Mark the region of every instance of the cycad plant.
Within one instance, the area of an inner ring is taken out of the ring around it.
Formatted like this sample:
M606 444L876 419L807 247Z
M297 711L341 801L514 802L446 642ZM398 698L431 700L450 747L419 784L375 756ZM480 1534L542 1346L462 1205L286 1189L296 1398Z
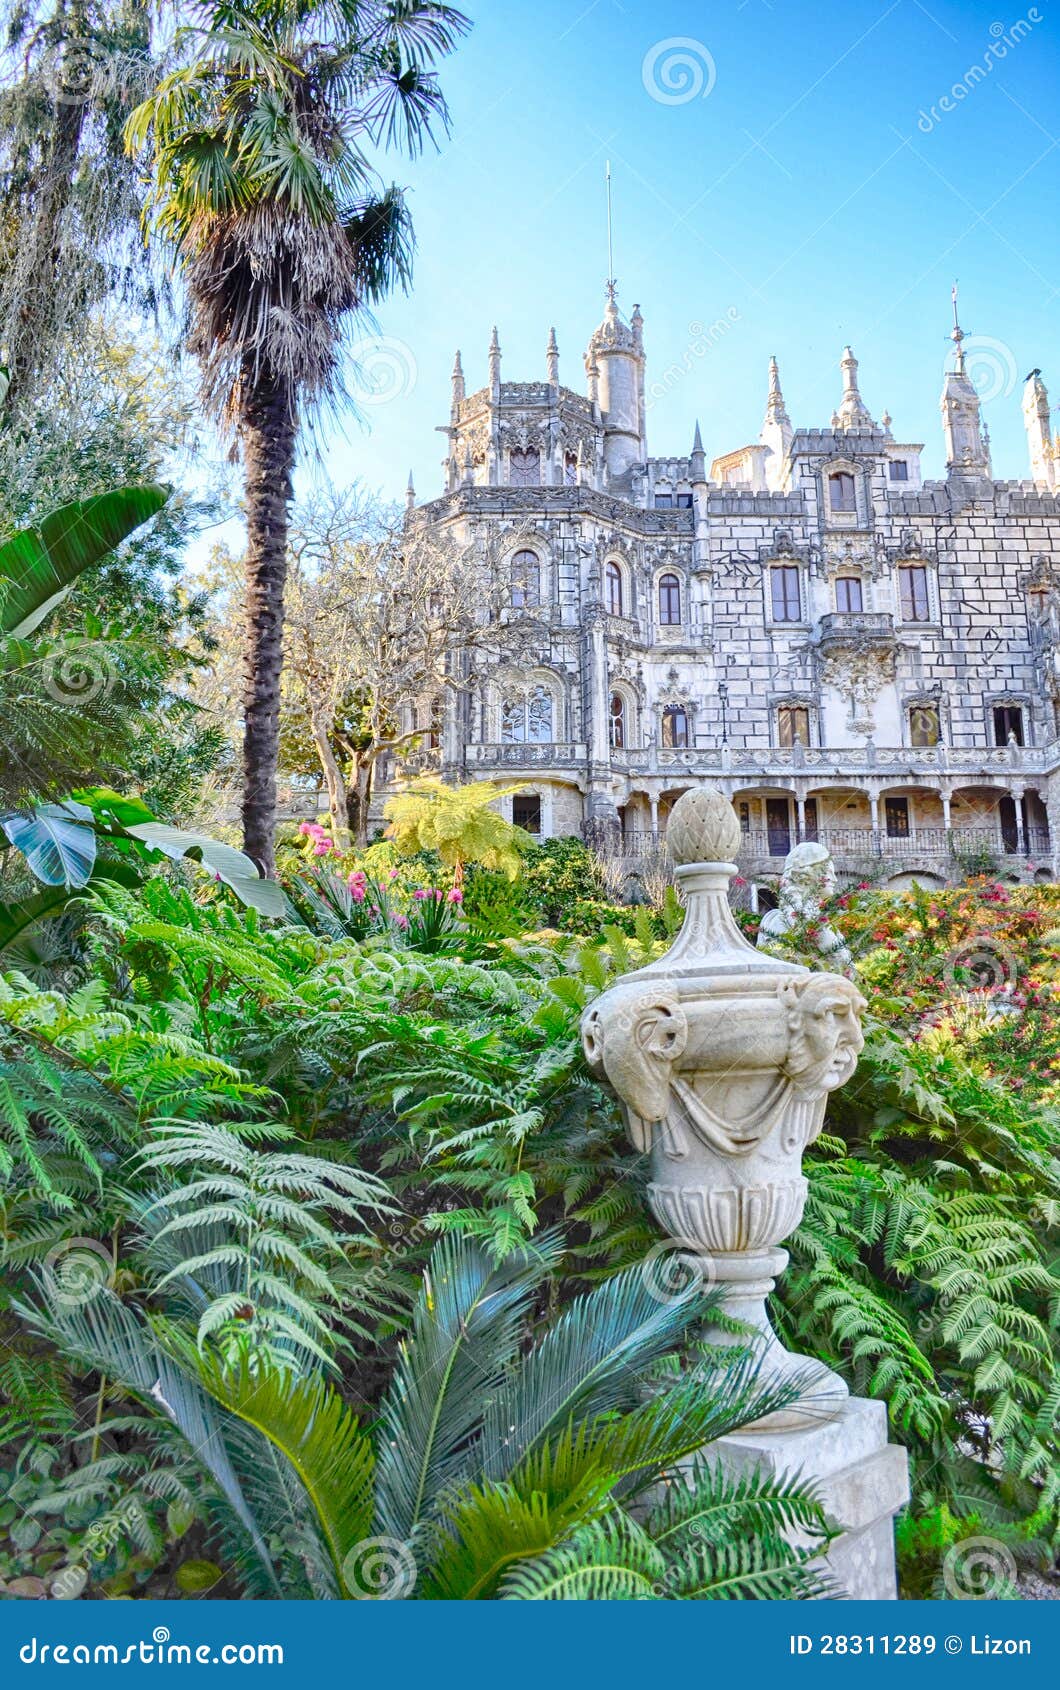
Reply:
M275 796L288 517L300 417L337 393L340 343L347 323L411 278L412 228L402 190L380 185L369 161L373 152L395 148L414 155L448 119L433 65L452 50L467 25L456 9L426 0L208 0L182 9L192 22L179 39L191 56L130 116L127 143L152 168L154 227L174 251L188 292L191 348L201 364L205 404L235 434L244 456L247 527L247 617L243 816L245 848L270 876L274 871Z
M469 1240L444 1239L433 1252L411 1326L371 1430L361 1427L342 1395L320 1375L245 1356L239 1363L200 1349L170 1321L147 1322L106 1288L81 1307L48 1295L23 1316L66 1355L115 1379L152 1419L162 1416L206 1478L206 1497L231 1575L251 1591L289 1596L457 1599L803 1597L827 1590L819 1559L830 1533L817 1499L792 1480L727 1479L702 1459L678 1471L702 1446L782 1404L780 1394L756 1386L753 1358L736 1350L708 1353L683 1377L657 1375L711 1304L695 1287L667 1302L659 1301L638 1269L622 1273L572 1303L528 1344L545 1280L560 1258L559 1241L546 1235L498 1265Z

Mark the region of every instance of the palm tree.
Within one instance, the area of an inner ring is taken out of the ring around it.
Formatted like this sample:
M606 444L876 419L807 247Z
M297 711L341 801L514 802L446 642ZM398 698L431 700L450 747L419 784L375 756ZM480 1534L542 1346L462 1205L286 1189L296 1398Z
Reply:
M413 243L411 221L401 189L382 185L369 163L368 150L398 148L413 156L449 122L433 64L452 50L469 24L459 11L433 0L208 0L195 6L202 26L180 32L190 56L128 119L127 145L151 163L153 227L173 248L187 288L190 347L200 362L205 404L242 449L245 474L247 607L244 705L243 826L246 851L273 874L280 689L288 519L300 419L340 394L340 348L347 325L396 286L409 286Z

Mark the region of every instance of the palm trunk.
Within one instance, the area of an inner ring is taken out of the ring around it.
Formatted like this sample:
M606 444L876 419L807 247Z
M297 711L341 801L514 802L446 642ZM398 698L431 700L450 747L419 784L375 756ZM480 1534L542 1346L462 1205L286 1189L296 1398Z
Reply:
M288 526L297 433L294 405L286 385L261 372L247 384L240 429L244 452L247 535L246 574L247 578L244 709L243 796L242 814L244 849L266 876L275 877L276 789Z

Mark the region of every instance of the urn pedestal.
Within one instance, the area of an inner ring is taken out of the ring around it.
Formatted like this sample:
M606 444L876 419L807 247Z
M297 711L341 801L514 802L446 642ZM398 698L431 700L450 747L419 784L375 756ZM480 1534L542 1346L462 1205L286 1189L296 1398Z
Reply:
M740 1464L756 1449L764 1462L783 1454L785 1470L823 1481L869 1460L879 1466L887 1431L869 1454L863 1432L870 1419L879 1433L878 1405L851 1402L844 1382L821 1362L787 1352L770 1326L766 1300L788 1258L781 1246L801 1221L808 1189L801 1168L803 1150L821 1131L828 1093L850 1079L863 1043L859 1021L865 1003L851 980L768 956L749 945L735 925L727 895L740 835L732 805L714 788L687 792L673 808L667 837L687 915L677 940L663 958L616 981L584 1014L581 1034L590 1067L619 1095L632 1143L650 1159L649 1205L666 1239L676 1251L694 1257L700 1276L720 1289L723 1310L758 1332L759 1380L786 1384L790 1401L739 1435L714 1446L717 1459ZM849 1595L876 1595L893 1577L893 1545L888 1570ZM836 1516L847 1533L879 1527L855 1509L849 1524ZM880 1490L892 1514L903 1498L891 1481ZM882 1455L892 1482L905 1452Z

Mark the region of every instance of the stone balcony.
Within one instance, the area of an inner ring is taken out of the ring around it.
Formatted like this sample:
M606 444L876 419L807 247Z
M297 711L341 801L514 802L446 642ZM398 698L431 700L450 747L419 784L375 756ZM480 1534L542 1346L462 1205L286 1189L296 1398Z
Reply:
M804 834L804 838L827 847L841 873L875 875L882 868L894 874L930 864L934 871L952 878L980 862L995 861L999 867L1024 866L1030 861L1046 867L1052 857L1048 831L1039 827L1025 830L1023 851L1017 850L1018 840L1006 835L999 826L952 829L919 828L902 835L889 835L886 831L854 828L824 828ZM737 861L745 875L778 875L786 854L800 840L795 829L744 831ZM620 836L616 831L596 843L608 853L633 861L649 859L665 853L665 834L634 830Z
M816 632L816 642L821 652L852 647L890 649L895 643L894 619L888 612L832 612L820 617Z
M786 784L801 775L849 784L849 777L885 777L892 783L911 778L957 776L964 780L978 776L1003 785L1012 775L1045 774L1060 764L1060 746L1028 747L877 746L871 742L855 746L808 746L739 748L730 746L676 749L653 746L611 752L611 769L634 778L664 776L678 783L683 779L738 780L742 784L773 775Z

